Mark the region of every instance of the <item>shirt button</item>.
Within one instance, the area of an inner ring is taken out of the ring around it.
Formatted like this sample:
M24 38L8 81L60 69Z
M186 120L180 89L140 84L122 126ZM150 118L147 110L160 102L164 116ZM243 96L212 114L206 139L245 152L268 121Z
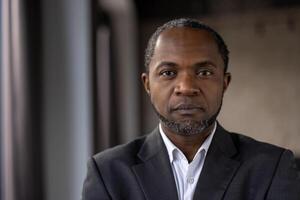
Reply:
M187 181L189 184L193 184L194 182L194 178L191 177L187 179Z

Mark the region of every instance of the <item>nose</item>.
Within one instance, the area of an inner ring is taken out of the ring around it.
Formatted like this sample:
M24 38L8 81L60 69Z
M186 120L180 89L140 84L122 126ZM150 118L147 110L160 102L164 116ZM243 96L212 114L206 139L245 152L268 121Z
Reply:
M178 77L178 81L176 84L174 91L176 95L191 96L195 96L199 95L200 91L200 90L197 86L197 82L196 77L192 77L194 76L187 74L185 74L180 77Z

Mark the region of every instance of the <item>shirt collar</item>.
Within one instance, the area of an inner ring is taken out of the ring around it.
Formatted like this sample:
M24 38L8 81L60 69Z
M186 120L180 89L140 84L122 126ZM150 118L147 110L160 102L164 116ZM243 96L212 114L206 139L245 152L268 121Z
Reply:
M174 158L174 153L177 151L181 156L185 156L184 155L180 149L174 145L166 135L163 130L160 122L159 124L159 131L162 137L164 143L167 149L168 155L171 163L173 162ZM214 126L214 127L211 133L205 140L196 153L194 158L198 155L200 151L204 151L206 155L206 151L207 152L209 148L214 134L216 130L217 124L215 121Z

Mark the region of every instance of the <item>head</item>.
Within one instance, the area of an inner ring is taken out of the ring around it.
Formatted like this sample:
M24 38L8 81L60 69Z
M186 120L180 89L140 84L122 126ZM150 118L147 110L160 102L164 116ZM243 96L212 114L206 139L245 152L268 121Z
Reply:
M142 79L146 90L150 97L151 102L155 110L159 117L164 129L172 133L186 136L204 133L215 121L221 108L223 95L227 88L230 81L230 75L227 71L228 59L228 50L223 40L219 34L211 28L195 20L189 19L179 19L168 22L157 30L150 39L148 45L145 58L146 72L142 74Z
M205 30L209 32L212 36L218 46L218 48L224 62L225 68L224 67L225 72L227 71L229 59L229 51L222 37L213 29L207 25L197 20L188 18L182 18L178 19L172 20L168 22L157 28L155 32L153 33L148 42L148 44L145 51L145 66L146 72L148 72L150 63L152 58L157 40L160 34L164 31L173 28L180 27L195 28L193 29Z

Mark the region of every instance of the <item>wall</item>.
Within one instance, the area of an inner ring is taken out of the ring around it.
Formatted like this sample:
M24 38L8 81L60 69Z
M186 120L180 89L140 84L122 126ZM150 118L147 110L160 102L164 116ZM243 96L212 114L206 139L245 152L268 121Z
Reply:
M229 69L233 77L232 82L225 97L223 109L219 120L227 129L244 133L259 140L265 141L291 149L300 156L300 148L299 144L300 138L300 126L299 119L300 108L299 104L300 98L300 59L299 55L300 49L300 22L300 9L288 9L286 10L276 10L264 12L251 13L237 16L230 16L208 20L212 24L221 32L229 46L231 52Z

